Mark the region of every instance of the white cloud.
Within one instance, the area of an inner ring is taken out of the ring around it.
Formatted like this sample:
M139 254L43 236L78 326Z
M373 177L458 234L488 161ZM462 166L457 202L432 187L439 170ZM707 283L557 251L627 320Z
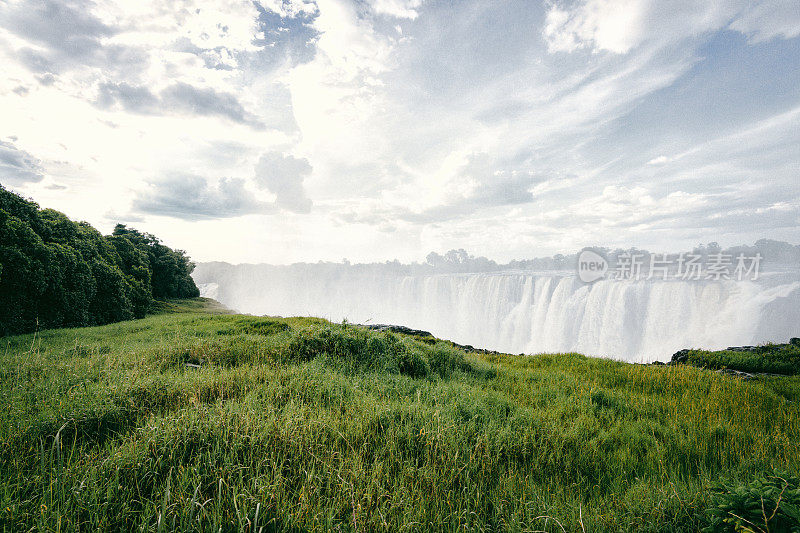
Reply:
M417 10L422 4L424 0L371 0L370 4L375 13L387 15L398 18L412 19L416 19L419 14Z
M311 211L312 202L307 196L303 187L303 179L310 174L312 169L307 160L297 158L277 152L269 152L262 154L255 168L255 181L276 195L276 204L291 211L302 213L307 213Z
M671 159L666 156L662 155L648 161L646 165L661 165L666 163L670 161L670 160Z
M765 2L757 3L743 12L730 24L730 28L741 32L748 36L752 42L766 41L776 37L787 39L797 37L800 33L800 10L795 0L779 0L775 2Z
M551 52L571 52L579 48L593 46L595 50L606 50L617 53L626 53L644 38L643 18L645 3L639 0L589 0L573 9L563 9L554 4L548 12L544 34Z
M119 0L99 0L92 12L106 24L121 29L110 42L116 44L152 47L165 47L182 38L203 49L223 48L229 50L256 50L253 40L257 37L257 10L253 2L246 0L177 0L166 4L157 0L138 0L134 2L126 2Z
M763 1L723 0L712 2L696 2L689 0L664 1L656 0L580 0L576 2L554 2L549 8L543 34L550 52L572 52L585 47L595 52L607 51L619 54L627 53L648 40L663 45L727 27L746 34L754 41L762 41L778 36L792 38L800 34L800 13L794 0Z
M741 54L774 37L788 65L800 24L792 2L609 0L556 1L545 6L479 3L424 3L420 0L266 0L256 4L243 0L122 1L16 0L0 4L0 105L4 134L19 137L3 152L14 168L30 166L33 180L17 181L26 195L102 226L110 213L136 213L143 228L165 237L203 259L290 261L324 259L419 259L432 249L464 248L501 259L551 253L588 244L643 245L684 239L692 245L703 231L745 235L766 228L800 237L789 225L798 218L797 159L796 79L791 68L769 74L756 98L744 91L731 110L708 111L689 97L712 101L720 85L686 86L687 74L702 73L713 47L703 47L726 29L747 37L731 39L730 55ZM668 132L647 114L660 106L677 117L693 113L722 125L706 130L685 119ZM763 74L742 58L742 71L709 74L715 84ZM48 33L48 8L64 14ZM193 224L200 224L208 238L198 239Z
M39 160L27 152L16 147L13 142L5 141L0 141L0 180L7 183L18 184L29 182L36 182L41 181L44 177L43 169Z
M236 217L253 213L266 213L273 210L273 206L269 203L258 200L251 191L247 189L245 181L241 179L221 179L214 182L201 176L191 175L176 175L151 183L149 187L136 195L132 205L134 212L188 220L216 219Z

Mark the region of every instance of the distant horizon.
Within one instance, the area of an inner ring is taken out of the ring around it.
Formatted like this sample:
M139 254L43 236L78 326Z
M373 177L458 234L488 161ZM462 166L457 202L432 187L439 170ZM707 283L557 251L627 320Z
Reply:
M327 259L305 260L282 263L276 263L264 261L256 262L250 261L234 262L215 258L204 260L198 260L189 252L190 258L196 263L225 263L233 266L250 265L288 266L304 264L317 264L322 263L333 264L376 265L394 262L399 262L403 265L409 266L416 265L425 265L427 256L434 253L443 255L448 252L463 251L476 258L484 259L495 262L500 266L507 265L514 262L521 262L550 259L558 255L568 256L575 255L583 249L602 249L613 252L635 250L647 253L662 254L678 254L682 252L689 252L699 247L717 243L723 251L741 247L753 247L760 241L772 241L780 244L784 244L798 248L798 253L800 257L800 243L794 243L779 239L763 236L754 240L752 244L738 242L734 244L724 244L714 241L702 242L683 248L664 249L660 248L649 249L637 246L619 246L613 247L600 244L585 245L573 250L561 250L549 255L539 255L524 257L515 257L505 260L501 260L474 253L470 249L458 248L452 248L445 250L430 250L419 259L388 258L364 261L352 260L346 257L338 259ZM123 222L109 222L107 231L100 230L104 234L111 234L114 227ZM125 226L142 231L150 232L134 222ZM162 239L157 235L162 241L174 248L182 248L179 244ZM79 217L75 217L65 213L71 219L77 222L87 221ZM12 187L7 187L9 191L24 195ZM38 203L35 198L27 197L28 200ZM52 208L39 204L42 209ZM1 181L0 186L6 186Z
M605 250L612 255L632 251L648 254L675 256L684 253L689 253L712 244L720 244L712 242L709 243L699 243L695 247L680 250L649 250L637 247L621 248L612 248L596 245L583 247L578 250L560 252L552 255L514 258L505 262L501 262L489 257L472 254L470 250L458 249L453 249L445 251L431 251L421 260L403 261L396 258L366 262L351 261L347 258L343 258L338 261L333 260L301 261L290 263L245 262L239 263L233 263L221 260L194 261L199 264L219 263L234 266L261 266L288 267L298 265L328 265L369 266L398 264L402 266L425 266L429 264L426 258L432 254L438 254L442 256L450 252L465 252L473 259L490 261L498 267L509 266L514 263L520 263L551 260L560 255L566 260L574 259L582 249ZM764 237L751 244L741 244L729 246L720 246L720 251L724 253L744 248L755 249L759 241L767 241L780 245L786 245L796 249L797 258L786 261L776 260L766 256L762 257L766 263L784 263L800 260L800 244L795 244L788 242ZM794 263L800 271L800 262Z

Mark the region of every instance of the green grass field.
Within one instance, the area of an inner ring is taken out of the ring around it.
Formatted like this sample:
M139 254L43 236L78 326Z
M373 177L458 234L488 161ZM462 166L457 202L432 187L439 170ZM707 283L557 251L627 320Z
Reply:
M800 374L800 346L791 344L780 345L766 344L745 352L726 350L715 351L697 350L688 350L686 364L712 369L730 369L744 372L771 373L786 375L793 375Z
M427 342L314 319L249 317L229 314L209 300L163 303L156 316L94 328L56 330L0 339L0 522L4 531L322 531L621 531L734 531L791 531L798 526L800 455L800 376L767 377L747 382L692 366L643 366L567 354L520 356L467 355L446 342Z

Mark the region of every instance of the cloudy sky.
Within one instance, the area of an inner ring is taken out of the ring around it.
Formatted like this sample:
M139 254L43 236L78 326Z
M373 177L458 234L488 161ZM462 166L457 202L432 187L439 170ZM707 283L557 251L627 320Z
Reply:
M763 236L800 243L800 13L795 0L756 1L612 0L554 1L325 0L0 0L0 184L109 232L117 221L151 232L200 260L283 263L320 260L421 260L428 252L459 248L500 260L547 255L597 245L676 250L702 242L749 243Z

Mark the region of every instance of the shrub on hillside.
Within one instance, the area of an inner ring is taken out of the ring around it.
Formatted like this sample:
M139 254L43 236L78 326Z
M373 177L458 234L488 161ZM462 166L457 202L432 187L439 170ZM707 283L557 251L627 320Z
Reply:
M468 371L472 369L466 359L463 351L458 349L443 342L438 342L426 350L428 357L431 370L437 373L441 377L446 377L455 371Z
M797 531L800 526L800 479L783 472L777 472L772 475L758 477L747 482L737 481L722 481L712 487L712 505L706 512L709 524L703 531L710 533L733 531L765 532L782 532Z
M449 373L452 368L463 368L467 364L463 359L463 354L456 355L444 348L429 348L421 343L405 340L393 333L379 333L344 325L317 327L294 332L291 339L284 349L286 358L298 361L308 361L317 357L327 357L334 363L339 363L354 369L386 371L410 376L415 378L426 377L433 371L443 377Z
M320 356L328 357L334 362L342 363L348 366L369 370L384 370L420 377L427 375L427 363L416 353L412 353L397 335L389 333L376 334L363 329L343 326L323 326L295 332L285 349L287 357L292 360L307 361Z
M245 317L234 320L233 323L216 331L220 335L226 335L245 334L269 336L286 331L290 329L289 325L279 320Z
M715 370L720 369L729 369L747 372L760 372L791 375L800 373L800 346L792 344L780 345L767 344L762 346L758 346L746 351L739 351L725 350L717 351L689 350L687 357L687 363L692 365Z

